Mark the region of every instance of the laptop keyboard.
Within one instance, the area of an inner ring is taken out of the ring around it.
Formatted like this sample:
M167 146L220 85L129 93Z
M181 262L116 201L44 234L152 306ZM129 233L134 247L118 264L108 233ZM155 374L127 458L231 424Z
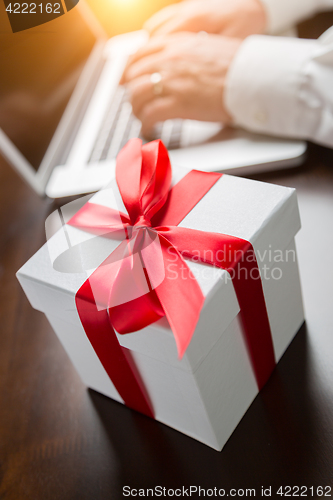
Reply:
M141 122L133 114L126 90L123 86L119 86L106 112L96 141L89 159L89 163L97 162L103 160L115 158L119 152L129 139L139 136L145 144L148 141L140 136L141 128ZM162 139L165 145L169 149L175 149L180 147L183 120L177 119L175 120L168 120L156 126L150 140L158 139Z

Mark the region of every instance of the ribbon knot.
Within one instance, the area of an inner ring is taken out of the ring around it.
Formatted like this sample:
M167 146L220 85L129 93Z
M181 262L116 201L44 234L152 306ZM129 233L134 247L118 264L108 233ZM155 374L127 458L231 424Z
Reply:
M152 227L152 225L151 221L147 218L146 219L145 215L140 215L142 216L139 216L134 224L134 227Z

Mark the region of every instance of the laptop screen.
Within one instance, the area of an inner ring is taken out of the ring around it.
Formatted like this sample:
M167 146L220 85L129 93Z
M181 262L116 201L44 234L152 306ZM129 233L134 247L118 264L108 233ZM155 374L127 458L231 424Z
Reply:
M1 70L0 83L0 127L35 169L37 170L47 149L76 84L86 61L96 41L96 37L91 31L81 16L79 9L75 8L57 19L38 27L17 33L4 33L0 28L0 66Z

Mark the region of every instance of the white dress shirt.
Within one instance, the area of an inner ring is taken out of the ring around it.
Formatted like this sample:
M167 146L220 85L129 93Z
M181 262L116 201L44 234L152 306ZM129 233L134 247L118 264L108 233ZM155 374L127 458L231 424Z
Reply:
M261 35L252 35L243 42L228 72L224 97L225 105L236 124L242 127L253 131L281 136L308 139L333 148L333 26L317 40L310 40ZM333 0L261 0L266 9L268 21L268 31L272 33L280 31L310 15L321 10L333 8Z

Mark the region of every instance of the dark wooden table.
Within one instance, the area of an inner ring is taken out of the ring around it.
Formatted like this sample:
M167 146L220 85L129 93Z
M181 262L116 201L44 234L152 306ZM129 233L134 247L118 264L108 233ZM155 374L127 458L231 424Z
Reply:
M262 487L272 487L272 498L281 498L276 492L280 486L314 486L314 498L320 498L318 487L333 486L333 171L333 151L310 144L307 161L300 168L257 176L259 180L297 187L303 227L297 241L306 315L306 323L299 332L263 390L253 403L221 453L215 451L167 427L128 409L85 387L80 380L44 316L31 308L15 277L15 272L45 241L44 220L55 207L51 200L38 198L4 161L0 161L0 442L0 500L45 500L50 499L81 500L122 498L123 487L142 488L159 486L170 488L197 486L204 488L244 489L255 488L259 499ZM319 16L312 25L317 30L328 22L326 16ZM242 491L238 491L236 498L241 498Z

